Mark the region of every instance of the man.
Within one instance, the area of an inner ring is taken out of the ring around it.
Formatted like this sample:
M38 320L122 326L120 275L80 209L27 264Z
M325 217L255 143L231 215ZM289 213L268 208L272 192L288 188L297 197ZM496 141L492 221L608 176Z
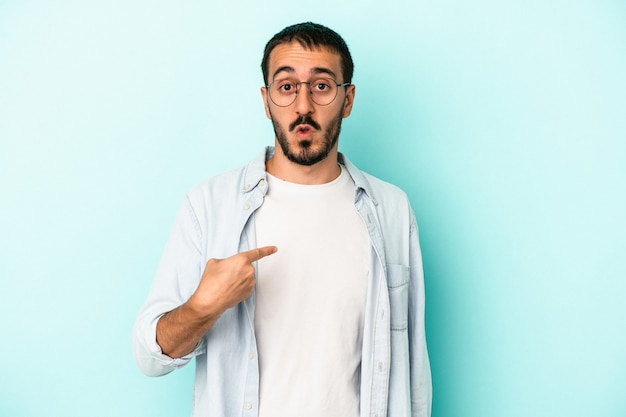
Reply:
M133 334L134 355L143 372L152 376L164 375L196 358L193 416L218 417L247 416L274 417L430 416L431 382L424 328L424 285L416 222L404 192L356 169L337 149L342 119L351 114L356 88L351 82L354 65L345 41L334 31L312 22L286 27L267 43L262 63L265 86L260 88L267 117L272 121L276 137L275 148L269 147L244 167L207 179L188 193L177 216L150 293L137 318Z

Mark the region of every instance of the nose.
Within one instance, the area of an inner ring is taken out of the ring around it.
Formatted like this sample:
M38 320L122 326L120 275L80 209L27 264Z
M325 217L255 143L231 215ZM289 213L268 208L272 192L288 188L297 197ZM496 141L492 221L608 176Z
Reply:
M313 113L314 109L314 104L312 100L311 95L309 90L310 86L308 83L303 82L298 85L298 89L295 101L295 105L294 110L299 114L308 114Z

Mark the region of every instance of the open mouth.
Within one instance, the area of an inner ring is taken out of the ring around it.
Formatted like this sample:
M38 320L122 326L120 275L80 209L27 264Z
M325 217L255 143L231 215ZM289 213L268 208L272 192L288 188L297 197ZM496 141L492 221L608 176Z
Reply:
M298 125L295 130L297 135L300 137L306 137L310 136L313 132L313 130L311 126L307 125Z

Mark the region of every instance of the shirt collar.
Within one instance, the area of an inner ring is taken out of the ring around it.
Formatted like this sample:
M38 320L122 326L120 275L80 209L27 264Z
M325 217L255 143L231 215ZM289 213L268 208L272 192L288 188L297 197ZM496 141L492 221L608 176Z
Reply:
M266 176L267 178L265 163L268 159L272 157L274 152L274 148L269 146L259 153L245 166L243 174L242 181L240 185L240 189L242 193L247 193L251 191L259 185L263 180L263 184L266 184Z
M349 161L350 160L340 152L338 154L338 162L346 167L347 170L355 184L357 189L357 193L355 198L358 198L358 192L361 190L371 199L374 205L378 205L377 199L374 193L374 191L366 175Z
M248 193L261 184L264 186L262 190L265 194L267 181L265 162L274 155L274 146L267 146L264 150L256 155L245 168L243 175L243 180L240 187L242 193ZM366 175L350 162L340 151L338 154L338 162L346 168L357 188L357 193L360 189L367 194L374 204L378 204L372 188Z

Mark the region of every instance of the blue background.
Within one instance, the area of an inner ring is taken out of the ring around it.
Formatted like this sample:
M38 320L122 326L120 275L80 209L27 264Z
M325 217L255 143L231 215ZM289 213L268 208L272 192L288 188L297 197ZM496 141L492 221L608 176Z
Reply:
M177 208L186 190L206 177L244 163L274 138L262 107L260 62L263 44L283 26L308 19L327 24L347 38L356 63L357 96L353 115L345 121L339 147L361 168L404 188L417 212L424 255L427 292L427 328L434 382L434 417L626 416L626 2L618 0L583 1L485 0L340 2L260 2L158 1L0 0L0 416L186 416L190 413L193 366L158 380L142 376L135 366L130 349L130 330L136 313L146 295Z

